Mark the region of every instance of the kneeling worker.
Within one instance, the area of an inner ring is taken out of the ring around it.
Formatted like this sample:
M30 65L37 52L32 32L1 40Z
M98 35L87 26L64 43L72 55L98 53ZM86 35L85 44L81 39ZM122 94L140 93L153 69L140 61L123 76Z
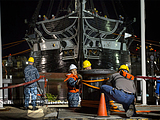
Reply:
M101 93L102 91L105 95L106 101L106 105L108 113L108 116L110 111L109 100L111 99L117 102L122 104L125 111L127 117L131 117L135 115L136 113L134 102L135 97L136 89L134 82L134 76L128 73L129 71L129 70L128 66L124 65L121 65L118 71L118 73L114 73L110 78L108 81L109 82L111 82L112 86L106 85L102 85L101 88Z

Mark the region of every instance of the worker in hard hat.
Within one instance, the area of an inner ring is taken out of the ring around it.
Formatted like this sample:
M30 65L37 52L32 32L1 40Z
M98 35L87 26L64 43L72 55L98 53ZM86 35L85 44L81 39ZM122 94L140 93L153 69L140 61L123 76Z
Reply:
M92 69L91 66L91 65L90 61L86 60L83 62L83 68L84 70L88 70Z
M91 70L92 68L91 69L91 65L90 61L86 60L83 62L83 66L84 70ZM119 110L117 106L113 104L115 103L113 102L115 101L111 100L109 102L111 110Z
M30 109L28 107L29 105L30 95L31 93L31 95L33 110L37 110L39 108L36 108L37 91L37 82L36 82L29 84L24 87L25 103L24 109L26 110ZM38 69L33 66L34 60L34 58L33 57L29 57L28 62L29 62L28 65L24 70L25 78L25 82L28 82L39 78L40 77L39 74Z
M66 76L67 78L63 81L66 82L67 80L68 92L67 96L68 102L69 107L78 107L79 101L79 88L80 80L82 79L80 75L77 74L77 67L73 64L71 64L69 68L70 74L69 72Z
M158 78L155 82L155 87L154 85L155 91L156 103L157 106L158 104L158 102L160 98L160 78L158 81Z
M47 16L43 15L43 20L45 20L43 21L48 20Z
M155 87L154 85L155 89L155 95L158 100L160 97L160 79L155 81Z
M110 111L109 100L111 99L117 102L122 104L124 109L126 113L126 117L130 117L135 115L136 113L134 102L135 98L136 88L134 82L134 76L130 74L129 75L129 70L128 66L124 65L121 65L119 68L117 73L112 74L109 80L107 81L109 82L113 85L112 86L106 85L102 85L101 88L101 93L102 91L105 95L106 101L106 105L108 113L109 116ZM125 74L126 76L123 75ZM127 76L129 77L126 77Z

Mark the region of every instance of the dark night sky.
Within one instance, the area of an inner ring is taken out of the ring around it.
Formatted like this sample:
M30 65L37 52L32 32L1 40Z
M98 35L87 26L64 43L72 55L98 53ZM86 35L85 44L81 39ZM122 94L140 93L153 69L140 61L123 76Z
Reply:
M0 0L1 2L1 14L2 28L1 26L2 32L2 44L23 40L25 33L26 29L28 29L27 25L24 23L24 19L26 19L30 21L38 2L37 0ZM158 0L147 0L145 1L146 13L146 39L148 40L159 41L159 19L158 17L160 10L159 11L160 1ZM127 19L132 20L135 16L137 20L136 23L132 24L133 30L134 28L134 32L140 39L140 0L121 0L121 5L119 4L118 0L114 0L115 2L116 9L118 14L120 14L126 18L124 19L129 18ZM14 47L7 50L3 50L3 56L8 55L10 52L11 54L25 50L30 48L26 42L22 42L24 43ZM104 1L106 5L106 9L110 15L111 18L114 18L115 14L112 4L110 4L112 0L104 0ZM40 12L42 15L46 13L47 12L48 0L44 0L44 3L42 7ZM95 6L98 10L100 12L102 7L101 6L99 2L99 0L92 0L96 3ZM54 5L56 4L53 8L53 14L56 14L57 4L60 0L55 0Z

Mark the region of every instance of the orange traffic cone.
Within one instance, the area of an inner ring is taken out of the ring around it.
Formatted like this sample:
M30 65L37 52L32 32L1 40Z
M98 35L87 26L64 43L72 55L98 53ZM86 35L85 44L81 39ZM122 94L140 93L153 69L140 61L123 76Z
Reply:
M104 93L101 93L101 96L99 106L97 115L100 116L107 116L107 112L105 98Z

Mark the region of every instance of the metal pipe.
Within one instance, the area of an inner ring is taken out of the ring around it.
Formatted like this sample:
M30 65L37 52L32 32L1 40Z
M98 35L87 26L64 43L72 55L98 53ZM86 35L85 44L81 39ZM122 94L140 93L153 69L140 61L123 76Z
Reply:
M145 4L144 0L140 0L141 10L141 58L142 72L142 76L146 76L146 57L145 54L146 56L145 51ZM145 105L146 105L146 82L143 78L142 83L142 104Z
M78 69L80 70L82 68L83 58L83 38L84 40L83 35L83 0L79 0L80 2L80 7L79 11L80 17L79 25L80 29L79 36L79 62Z
M0 3L0 87L2 87L2 49L1 46L2 48L1 41L1 1ZM0 108L3 108L3 93L1 88L0 93Z

